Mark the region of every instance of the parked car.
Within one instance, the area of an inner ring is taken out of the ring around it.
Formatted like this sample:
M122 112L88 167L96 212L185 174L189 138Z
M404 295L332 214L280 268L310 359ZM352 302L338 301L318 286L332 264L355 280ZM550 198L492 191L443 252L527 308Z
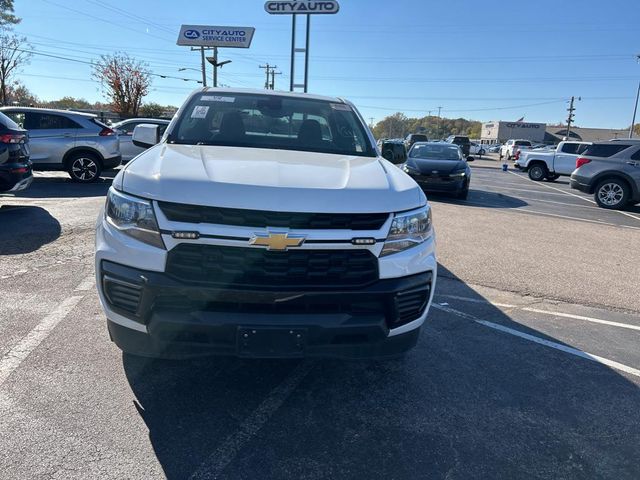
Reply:
M151 147L117 173L97 223L95 261L98 290L112 340L128 353L149 356L235 355L242 357L385 357L401 355L415 345L434 292L437 268L430 206L423 192L406 173L378 155L373 136L352 103L339 98L260 90L204 89L192 92L161 140L157 125L138 125L133 134L134 145Z
M0 111L9 117L22 128L28 130L30 142L29 146L34 170L63 170L68 172L72 180L83 183L96 181L103 170L115 168L120 165L121 159L118 136L113 130L97 120L95 115L70 111L27 107L1 107Z
M377 142L379 148L381 152L382 157L393 163L403 163L406 159L406 149L403 141L394 139L385 139Z
M588 146L584 153L576 161L576 170L572 173L570 183L572 188L594 195L594 199L600 207L610 209L622 209L629 203L634 204L640 202L640 140L633 140L629 139L607 142L598 142Z
M128 119L114 124L110 127L119 135L120 145L120 150L122 158L122 164L125 164L136 156L146 150L133 144L132 139L134 130L137 125L144 124L158 125L160 137L163 134L170 122L169 120L144 118L135 118L133 119Z
M28 138L27 131L21 128L7 116L0 112L0 193L12 193L26 189L31 183L33 179L31 165L29 158Z
M501 145L499 144L495 145L493 145L488 148L488 151L491 153L497 153L500 151Z
M450 135L445 141L452 144L458 145L461 149L462 153L465 158L470 155L470 149L471 143L469 137L465 136L455 135Z
M415 134L411 134L407 135L404 141L405 147L407 151L409 150L414 143L419 142L424 142L428 141L428 139L427 135L423 134L419 134L413 133Z
M470 145L470 154L478 155L481 156L486 154L486 146L475 142L471 142Z
M466 199L468 195L471 176L471 170L459 146L446 143L430 142L417 142L408 153L407 160L402 169L414 179L424 191L453 193L457 198Z
M505 158L510 161L515 155L517 151L524 151L532 149L532 142L528 140L518 139L510 139L500 148L499 153L499 157L501 161L504 157Z
M551 181L556 180L561 175L570 175L575 170L576 160L592 143L586 142L562 141L554 150L539 149L541 150L531 150L523 152L516 152L515 161L515 165L523 170L527 171L530 179L536 181L540 181L544 179Z

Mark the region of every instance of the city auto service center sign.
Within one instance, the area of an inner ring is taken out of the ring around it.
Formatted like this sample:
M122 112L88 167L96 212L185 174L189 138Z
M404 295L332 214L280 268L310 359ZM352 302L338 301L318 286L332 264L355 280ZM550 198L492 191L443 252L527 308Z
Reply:
M253 27L208 26L203 25L182 25L176 45L186 46L217 47L249 48L255 31Z
M273 1L267 1L264 6L266 12L270 14L336 14L339 10L339 3L335 0L313 0L295 1L275 0Z

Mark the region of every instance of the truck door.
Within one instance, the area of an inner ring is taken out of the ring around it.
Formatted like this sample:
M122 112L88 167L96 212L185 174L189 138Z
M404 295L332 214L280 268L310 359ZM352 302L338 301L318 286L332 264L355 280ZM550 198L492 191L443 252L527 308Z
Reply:
M560 151L556 152L553 169L554 169L555 173L563 175L570 175L575 170L576 160L586 149L588 145L574 142L564 142L561 147Z

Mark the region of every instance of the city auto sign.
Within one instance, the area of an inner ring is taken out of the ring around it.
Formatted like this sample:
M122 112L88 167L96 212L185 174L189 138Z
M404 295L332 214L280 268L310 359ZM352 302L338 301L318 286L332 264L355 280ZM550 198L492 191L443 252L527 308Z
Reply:
M264 6L266 12L270 14L336 14L339 10L339 3L335 0L309 0L295 1L275 0L273 1L267 1Z
M182 25L178 36L177 45L188 46L217 47L249 48L256 28L250 27L208 26L204 25Z

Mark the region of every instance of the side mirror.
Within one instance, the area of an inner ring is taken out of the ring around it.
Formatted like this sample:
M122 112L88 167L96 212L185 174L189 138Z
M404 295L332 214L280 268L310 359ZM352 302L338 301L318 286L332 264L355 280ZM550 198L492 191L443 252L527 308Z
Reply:
M160 137L158 125L146 124L141 124L136 126L133 132L132 140L133 144L139 147L144 148L149 148L155 145L160 141Z
M475 160L474 157L470 156L466 158L466 161L469 162L473 162Z

